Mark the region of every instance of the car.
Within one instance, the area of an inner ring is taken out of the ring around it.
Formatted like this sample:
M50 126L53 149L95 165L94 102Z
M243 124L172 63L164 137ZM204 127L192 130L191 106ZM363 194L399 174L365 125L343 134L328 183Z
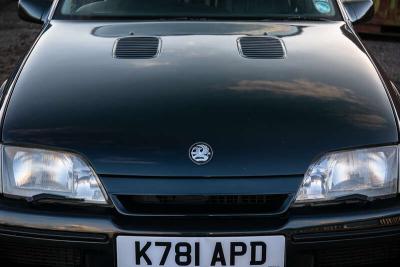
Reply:
M22 19L43 25L40 35L1 89L1 188L0 211L0 258L2 266L70 266L74 267L201 266L325 267L330 266L398 266L400 246L399 157L399 120L400 96L398 90L365 47L352 26L373 17L373 2L369 0L102 0L20 0L18 11Z

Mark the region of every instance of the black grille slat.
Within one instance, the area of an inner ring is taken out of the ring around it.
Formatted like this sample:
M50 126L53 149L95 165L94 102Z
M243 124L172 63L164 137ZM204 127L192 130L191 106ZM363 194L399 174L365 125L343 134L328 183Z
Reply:
M391 242L377 243L367 245L357 244L353 246L344 246L327 249L324 249L315 251L315 267L346 267L363 266L367 267L378 266L398 266L390 264L400 261L400 242L395 239Z
M285 49L280 39L274 37L266 36L253 36L249 37L244 37L240 38L238 42L240 51L243 56L247 58L258 59L281 59L285 58Z
M127 59L143 59L154 58L158 53L160 45L160 40L156 37L136 37L128 37L122 38L118 40L115 46L114 53L114 57L118 58Z
M76 248L57 247L37 244L33 245L17 243L10 240L0 240L0 260L4 266L14 266L27 265L31 266L54 267L82 267L82 259L81 250Z
M177 215L182 214L189 215L210 214L214 215L233 214L271 214L278 213L284 209L290 195L282 194L280 195L148 195L120 195L116 196L119 202L127 213L134 214L165 215Z

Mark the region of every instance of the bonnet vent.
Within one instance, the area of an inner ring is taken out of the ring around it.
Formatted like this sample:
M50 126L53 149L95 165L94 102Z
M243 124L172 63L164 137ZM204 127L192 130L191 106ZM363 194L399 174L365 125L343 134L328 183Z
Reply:
M158 54L160 46L160 39L156 37L123 37L125 38L118 39L115 46L114 51L114 58L131 59L146 59L155 57Z
M267 36L260 36L258 37L243 37L238 40L238 44L241 55L247 58L256 59L280 59L285 58L285 49L283 43L279 38Z

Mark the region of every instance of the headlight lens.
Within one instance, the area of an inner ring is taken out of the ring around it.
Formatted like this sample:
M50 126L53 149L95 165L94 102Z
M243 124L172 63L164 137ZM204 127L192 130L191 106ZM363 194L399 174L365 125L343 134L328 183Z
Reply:
M25 148L9 146L3 146L3 166L2 170L3 188L4 194L12 196L23 197L31 197L42 194L53 194L72 199L79 199L85 202L99 204L107 204L106 195L97 176L88 164L78 156L71 153L58 152L40 149Z
M372 198L396 194L398 182L398 146L387 146L383 147L340 152L327 154L314 163L307 171L302 184L297 195L296 204L302 204L319 202L324 201L333 201L339 198L354 195L362 195L369 198Z

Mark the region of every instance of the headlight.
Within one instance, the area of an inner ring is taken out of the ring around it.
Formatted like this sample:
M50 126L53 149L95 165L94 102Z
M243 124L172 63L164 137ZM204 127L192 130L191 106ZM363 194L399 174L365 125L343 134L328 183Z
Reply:
M80 157L71 153L58 152L46 150L8 146L3 146L2 174L3 186L3 193L10 196L30 198L36 196L46 194L58 196L70 199L80 200L83 202L99 204L107 204L106 195L102 187L98 178L90 166Z
M333 201L351 196L361 196L367 198L373 198L397 194L398 178L398 146L388 146L382 147L332 153L325 155L314 163L310 167L306 173L302 184L297 195L295 204L303 204L327 201Z

